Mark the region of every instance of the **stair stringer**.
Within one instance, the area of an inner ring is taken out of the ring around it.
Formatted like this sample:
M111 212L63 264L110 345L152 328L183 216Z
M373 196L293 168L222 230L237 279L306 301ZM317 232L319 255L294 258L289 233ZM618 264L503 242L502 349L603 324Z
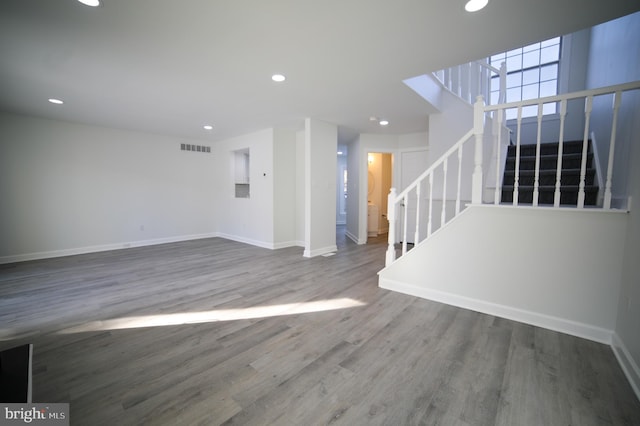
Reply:
M379 287L561 332L603 343L610 344L615 326L623 252L624 233L627 216L624 212L612 211L477 205L470 205L451 222L379 273Z

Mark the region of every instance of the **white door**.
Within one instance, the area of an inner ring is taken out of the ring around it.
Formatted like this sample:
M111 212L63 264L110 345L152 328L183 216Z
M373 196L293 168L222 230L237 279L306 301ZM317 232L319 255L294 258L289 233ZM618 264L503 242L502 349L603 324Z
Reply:
M400 177L400 186L398 193L402 191L427 169L428 165L428 150L423 150L405 151L400 153L401 164ZM405 208L407 213L407 243L415 243L414 239L416 222L416 209L417 203L415 191L412 191L408 201L408 206L401 205L398 211L399 218L398 222L400 225L396 233L398 241L404 240L404 224ZM424 216L426 209L426 188L422 187L420 215ZM420 238L424 238L426 234L426 224L424 220L420 220Z

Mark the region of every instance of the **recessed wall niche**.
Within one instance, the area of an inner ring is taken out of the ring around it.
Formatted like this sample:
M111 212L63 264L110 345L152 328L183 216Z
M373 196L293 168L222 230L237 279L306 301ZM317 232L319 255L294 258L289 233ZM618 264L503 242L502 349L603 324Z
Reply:
M250 198L250 152L249 148L233 151L232 156L233 159L234 173L235 198Z

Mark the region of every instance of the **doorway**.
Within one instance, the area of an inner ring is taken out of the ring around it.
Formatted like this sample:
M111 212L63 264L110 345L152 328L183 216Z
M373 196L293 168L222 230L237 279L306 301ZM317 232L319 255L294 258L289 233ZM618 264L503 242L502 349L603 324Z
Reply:
M337 172L336 181L337 185L336 192L336 225L341 226L346 224L346 215L347 198L348 194L347 189L348 181L347 158L347 154L346 147L339 146L337 156Z
M387 217L387 213L388 195L392 186L393 166L393 157L391 153L377 152L369 152L367 158L367 240L376 240L379 238L386 238L389 228L389 223Z

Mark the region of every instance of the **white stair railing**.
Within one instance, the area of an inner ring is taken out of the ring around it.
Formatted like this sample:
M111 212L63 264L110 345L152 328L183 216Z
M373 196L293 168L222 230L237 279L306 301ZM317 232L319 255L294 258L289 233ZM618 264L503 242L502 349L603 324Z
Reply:
M522 110L527 107L537 107L536 153L535 158L533 199L532 206L538 206L541 188L539 183L540 172L543 119L543 110L545 105L552 104L559 105L560 130L558 136L558 149L554 197L553 202L553 207L560 207L561 203L562 169L563 153L565 142L565 120L567 113L567 104L571 101L584 101L584 124L580 157L579 181L576 193L578 209L585 208L586 200L586 180L592 117L594 99L601 96L613 96L610 119L611 129L604 194L603 209L610 209L612 198L612 184L619 111L624 93L640 89L640 81L624 84L524 101L486 106L483 110L488 113L507 116L507 110L516 111L516 166L513 191L513 206L519 205L519 197L521 193L520 176L520 150L522 142L521 133ZM502 189L500 185L496 185L495 191L494 204L500 204L502 195ZM501 163L497 162L496 167L500 167ZM496 175L500 174L497 169Z
M482 182L482 141L484 128L483 123L483 101L480 95L475 103L474 128L470 130L413 182L397 195L395 188L391 188L388 198L387 218L389 222L388 245L386 256L386 265L393 263L396 258L396 231L398 224L398 213L403 207L400 236L401 246L401 255L407 254L409 237L416 244L432 235L434 231L445 225L449 216L457 216L462 209L463 193L471 192L471 202L481 202ZM470 149L464 150L465 145L471 140L475 141L473 156L470 154L465 157L464 153L471 153ZM423 211L426 207L426 233L421 231ZM453 213L447 213L447 201L454 202ZM441 202L440 213L434 211L434 201ZM415 202L415 217L409 217L409 211L413 209L412 202ZM409 223L416 224L411 236L409 232ZM467 163L474 166L465 173L465 167ZM455 174L449 175L452 168L456 170ZM427 185L425 195L422 188ZM439 222L435 221L434 217L439 217ZM468 172L473 169L473 173Z
M436 78L445 88L470 104L473 104L477 96L482 96L487 103L491 103L492 81L495 75L499 76L499 96L496 103L504 103L506 100L506 63L502 63L500 69L496 68L484 61L476 61L441 70L433 73Z
M396 243L401 242L400 257L408 252L408 238L413 238L413 245L423 241L461 212L464 193L471 193L471 204L483 204L484 177L488 175L483 169L485 117L489 117L500 126L503 118L508 116L507 111L516 112L516 157L513 193L513 206L522 205L519 201L521 148L523 144L521 128L523 108L532 106L538 108L534 179L533 207L539 207L541 148L542 143L543 109L545 104L554 103L559 104L560 131L558 139L558 157L555 174L553 207L561 207L562 169L565 121L568 101L583 100L585 104L585 121L580 159L579 183L575 208L585 209L586 170L592 109L594 98L607 95L613 97L611 112L611 130L604 191L603 204L595 208L611 209L612 199L612 182L614 174L615 154L619 113L623 96L627 92L640 89L640 81L630 83L525 101L485 106L480 95L474 104L474 126L411 184L398 194L393 187L388 196L389 241L386 256L386 265L393 263L397 256ZM493 204L500 205L502 196L501 176L506 159L500 157L500 153L494 153L496 182ZM493 132L495 150L501 150L501 132ZM470 140L475 140L472 160L469 156L470 149L464 149ZM447 201L455 201L453 213L447 213ZM434 201L442 202L439 214L434 214ZM398 212L403 208L402 221L398 223ZM449 176L450 166L456 169L456 173ZM410 234L409 223L415 224L415 229ZM415 202L414 216L408 216ZM448 188L455 187L455 196ZM421 231L426 222L426 232ZM439 224L433 219L439 217Z

